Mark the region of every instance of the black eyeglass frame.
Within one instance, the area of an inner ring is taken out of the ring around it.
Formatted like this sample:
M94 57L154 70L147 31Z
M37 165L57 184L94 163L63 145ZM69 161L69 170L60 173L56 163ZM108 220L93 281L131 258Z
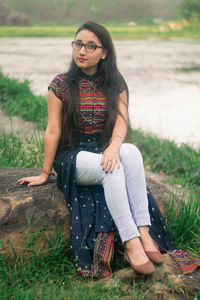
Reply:
M79 50L84 46L86 51L90 52L94 52L97 48L101 48L104 49L104 47L93 44L85 43L85 44L81 42L78 42L82 45L80 47L74 48L74 44L78 41L72 41L71 44L73 49L75 50ZM88 49L87 47L88 45L91 46L95 47L92 49Z

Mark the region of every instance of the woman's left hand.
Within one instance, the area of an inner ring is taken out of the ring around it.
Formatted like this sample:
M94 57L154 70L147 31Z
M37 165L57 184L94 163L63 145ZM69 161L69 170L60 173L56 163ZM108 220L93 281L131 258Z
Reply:
M118 148L113 145L109 145L104 152L103 151L101 162L102 168L107 174L108 172L112 173L114 169L116 164L117 164L117 167L120 168L120 161L119 152Z

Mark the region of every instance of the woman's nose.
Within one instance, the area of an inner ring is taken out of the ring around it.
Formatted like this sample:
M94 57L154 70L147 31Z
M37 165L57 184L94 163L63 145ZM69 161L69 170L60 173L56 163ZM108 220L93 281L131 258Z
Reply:
M84 45L80 48L79 53L81 54L85 54L86 50Z

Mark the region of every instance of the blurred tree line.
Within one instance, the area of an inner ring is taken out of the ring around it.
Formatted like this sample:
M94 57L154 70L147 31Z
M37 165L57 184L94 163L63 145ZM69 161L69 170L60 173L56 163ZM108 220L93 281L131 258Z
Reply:
M24 0L0 0L0 25L25 25L37 23L45 23L70 24L83 22L87 20L93 20L99 22L115 22L141 21L151 22L152 18L170 19L174 19L181 13L182 16L188 19L194 16L200 17L200 0L119 0L39 0L30 1Z
M199 21L200 19L200 0L181 0L180 7L180 12L183 17L189 20L191 19L194 20Z

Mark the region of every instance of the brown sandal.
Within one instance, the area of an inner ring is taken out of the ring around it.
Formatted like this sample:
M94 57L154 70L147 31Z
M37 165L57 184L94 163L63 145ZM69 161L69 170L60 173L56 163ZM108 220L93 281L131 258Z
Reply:
M162 254L158 251L145 251L146 254L149 259L156 264L162 264L163 262L163 258Z
M139 265L134 265L131 261L127 253L127 249L125 247L125 254L124 259L128 262L129 262L132 268L137 272L143 274L152 274L155 270L155 268L151 261L147 261L146 263Z

